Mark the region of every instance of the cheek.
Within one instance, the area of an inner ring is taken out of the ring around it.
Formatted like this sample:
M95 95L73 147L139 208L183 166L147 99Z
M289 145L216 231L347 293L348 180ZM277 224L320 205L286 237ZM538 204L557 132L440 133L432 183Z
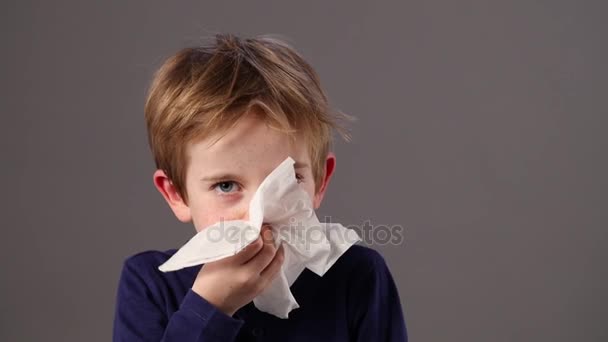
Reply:
M248 205L244 205L240 200L239 203L235 203L228 201L226 202L219 199L214 201L212 200L200 201L191 207L193 223L197 232L211 225L221 221L240 220L248 220Z

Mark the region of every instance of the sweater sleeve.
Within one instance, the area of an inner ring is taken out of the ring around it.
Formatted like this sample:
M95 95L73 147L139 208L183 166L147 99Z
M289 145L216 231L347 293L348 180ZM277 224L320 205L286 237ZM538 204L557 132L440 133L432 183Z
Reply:
M140 264L133 257L127 259L124 263L117 291L115 313L113 325L113 342L135 342L142 341L151 342L155 341L170 342L178 341L187 342L234 341L237 334L244 322L229 316L219 310L191 289L185 295L178 310L168 317L154 292L155 286L148 286L153 281L146 277Z
M400 302L399 294L392 276L382 256L376 251L370 249L369 259L362 265L363 269L356 272L360 274L357 281L353 282L349 292L349 301L352 305L352 316L351 321L354 340L360 342L366 341L389 342L407 342L407 332L402 308Z

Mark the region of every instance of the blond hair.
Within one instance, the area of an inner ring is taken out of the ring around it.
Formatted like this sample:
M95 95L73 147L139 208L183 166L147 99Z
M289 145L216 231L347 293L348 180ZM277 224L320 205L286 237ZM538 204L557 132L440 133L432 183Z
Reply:
M330 108L318 76L311 66L290 46L282 40L268 36L259 36L245 39L231 34L217 34L213 42L197 47L184 48L166 60L156 73L150 87L145 107L145 116L149 143L157 168L164 171L182 198L187 201L187 192L185 180L188 163L186 149L189 143L217 134L225 134L248 110L257 110L271 127L286 133L293 139L297 133L307 142L313 176L318 191L324 173L325 159L332 145L332 130L336 130L345 141L350 141L350 135L340 122L354 119L342 112Z

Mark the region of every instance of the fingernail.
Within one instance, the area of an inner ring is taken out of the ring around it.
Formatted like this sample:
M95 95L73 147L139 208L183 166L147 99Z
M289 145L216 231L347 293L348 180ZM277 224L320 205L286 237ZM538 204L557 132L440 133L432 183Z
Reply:
M265 238L267 239L271 239L272 237L272 233L270 229L267 230L263 233Z

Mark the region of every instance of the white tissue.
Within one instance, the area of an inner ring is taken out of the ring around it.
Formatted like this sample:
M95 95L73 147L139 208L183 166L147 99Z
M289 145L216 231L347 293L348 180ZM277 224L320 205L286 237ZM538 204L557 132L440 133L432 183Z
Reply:
M294 159L288 157L265 178L254 195L249 206L249 221L238 220L218 222L201 230L164 263L158 267L160 271L167 272L218 260L232 256L257 239L263 222L272 226L276 246L284 245L285 258L280 272L264 291L253 300L255 306L260 310L282 318L287 318L290 311L299 307L298 303L290 291L290 287L306 267L321 277L351 245L361 240L356 232L338 223L319 223L307 192L298 185L293 167Z

